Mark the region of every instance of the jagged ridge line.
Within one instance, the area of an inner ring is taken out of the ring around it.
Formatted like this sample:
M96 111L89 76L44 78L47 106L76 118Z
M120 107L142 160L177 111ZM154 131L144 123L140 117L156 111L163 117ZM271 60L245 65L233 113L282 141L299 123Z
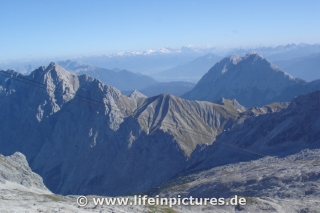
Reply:
M120 109L121 107L116 106L108 104L103 103L103 102L92 99L79 95L75 93L70 93L66 95L74 95L74 98L88 103L100 105L104 107L106 105L112 108L116 111L122 112L123 114L126 114L133 117L135 120L142 119L140 117L144 117L155 121L159 120L160 122L160 119L152 117L148 117L143 115L140 115L138 119L135 117L132 111L125 109ZM61 90L56 92L63 94L64 91L58 88L56 88L50 87L53 89L47 88L51 86L49 86L45 84L27 79L25 80L29 80L32 83L21 81L23 80L15 79L11 78L11 79L34 86L38 87L42 89L48 90L54 92L57 90ZM187 132L186 130L192 131L201 135L208 136L212 137L213 136L205 134L192 130L194 129L190 129L179 127L177 127L172 124L168 122L162 121L162 123L165 123L171 125L171 127L179 128L180 129ZM38 86L39 83L47 87L44 87ZM129 113L123 113L123 112L124 111L131 112ZM76 96L78 96L84 99L82 99L81 99ZM89 99L87 100L83 100L85 99ZM26 78L21 78L24 79ZM38 84L34 84L35 83L36 83ZM165 126L168 127L170 126ZM1 72L0 74L1 76Z
M10 74L7 76L0 73L0 75L6 77L10 77L10 79L16 80L20 82L28 84L39 88L48 90L53 91L60 90L60 94L63 94L63 90L58 88L50 89L48 85L40 82L33 81L29 79L21 77L19 73L18 76L14 76ZM129 116L131 116L137 120L142 118L135 118L132 111L123 109L119 109L120 107L115 108L115 106L108 104L103 103L103 102L92 99L79 95L75 93L71 93L67 94L69 95L73 94L75 99L89 103L104 106L106 105L109 106L117 111L122 112L122 110L130 112ZM258 155L264 157L273 156L269 154L263 154L253 150L246 148L241 148L237 147L225 142L219 141L214 141L227 146L230 148L232 148L244 151ZM213 137L210 135L206 134L195 131L193 129L189 129L177 126L174 126L173 124L163 121L162 122L162 123L166 123L170 125L175 128L178 128L183 131L187 132L192 135L196 136L200 135L209 137L207 138L210 139ZM138 117L144 117L150 119L150 118L146 116L141 115ZM157 121L157 118L151 117L151 119ZM197 133L198 135L192 134L191 132ZM24 80L17 79L17 77L18 77ZM22 81L26 80L31 82L28 82ZM45 86L47 87L41 87L41 85ZM79 97L83 98L83 99L77 98ZM89 100L82 100L84 99L88 99ZM170 127L170 126L164 126L166 127Z
M33 81L29 79L24 78L19 76L21 79L30 81L32 83L25 82L21 80L12 78L11 74L10 76L10 80L11 79L17 80L23 83L26 83L30 85L38 87L44 89L48 90L48 85L40 82ZM79 95L75 93L70 93L74 95L74 97L78 96L85 99L89 99L87 100L83 100L79 98L77 98L78 100L83 101L85 102L99 105L104 106L106 105L111 107L114 108L114 106L109 104L106 104L102 102L92 99ZM192 135L197 136L199 136L191 133L192 132L193 132L203 136L207 136L209 140L210 139L213 137L210 135L201 133L193 130L194 129L189 129L181 127L174 126L170 123L163 121L161 122L171 125L171 127L179 128L181 130L187 132ZM219 142L221 144L226 145L230 147L244 151L245 151L259 155L265 157L270 156L272 155L266 154L261 154L257 152L246 148L246 149L241 148L233 146L232 145L227 143ZM54 89L62 91L59 93L62 94L63 94L64 91L62 89L56 88ZM132 111L130 115L137 120L142 118L135 118L133 114L133 112ZM122 112L121 109L117 108L115 108L116 110L114 111L118 111ZM152 117L150 118L156 121L158 119L156 118ZM148 118L147 116L140 115L140 117L143 117ZM54 92L56 90L52 89L49 89L49 90ZM42 87L38 85L42 85L47 87ZM95 102L91 102L91 100L93 101ZM128 110L127 110L127 111L131 112ZM0 74L1 76L1 72Z
M139 118L136 118L134 115L134 111L132 111L125 109L121 109L121 107L115 106L110 104L106 104L100 101L99 101L89 98L79 95L75 93L70 93L67 95L74 95L75 98L82 101L103 106L108 106L116 111L122 112L124 115L123 111L128 112L127 115L131 116L136 119L140 119L142 119L140 117L144 117L155 121L159 121L162 120L154 117L148 117L141 114L139 116ZM25 83L44 89L54 92L57 90L58 93L63 94L64 91L62 89L56 88L51 87L51 90L48 85L40 82L32 81L32 80L21 77L20 76L21 79L30 81L32 83L25 82L21 80L17 79L13 79L24 83ZM171 125L165 127L173 127L178 128L185 131L187 130L196 133L210 137L209 139L213 136L206 134L205 134L195 131L196 130L180 127L178 127L171 123L164 121L161 122L163 123ZM37 85L40 84L47 87L42 87ZM83 99L77 98L78 95L79 97L83 98ZM88 99L89 100L82 100L84 99ZM7 76L6 76L4 77L9 77ZM1 72L0 74L1 76Z
M64 90L58 88L54 88L46 84L40 82L29 80L31 79L24 78L19 76L15 76L16 78L18 77L22 79L22 80L12 78L12 76L8 76L2 75L0 72L0 76L1 75L5 77L10 77L10 79L16 80L20 82L24 83L37 87L54 92L57 92L63 95L64 94ZM70 94L65 94L69 96L74 95L74 98L79 99L77 100L85 101L89 103L95 104L103 106L107 105L108 106L115 109L115 111L121 111L121 109L115 107L115 106L108 104L102 103L104 102L99 101L74 93L68 93ZM30 82L25 82L24 80L28 80ZM44 86L46 87L41 87ZM84 100L87 99L89 100Z

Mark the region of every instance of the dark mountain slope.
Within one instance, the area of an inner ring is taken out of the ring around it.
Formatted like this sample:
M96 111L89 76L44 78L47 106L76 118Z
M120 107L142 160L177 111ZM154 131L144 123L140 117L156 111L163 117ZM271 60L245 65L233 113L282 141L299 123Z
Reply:
M320 90L304 95L296 97L287 108L274 113L270 113L258 116L253 116L245 120L242 124L234 126L234 128L219 135L216 140L212 145L205 148L200 148L192 154L189 166L190 171L200 170L210 168L221 165L260 158L268 155L281 157L296 153L307 148L311 149L316 148L320 148Z

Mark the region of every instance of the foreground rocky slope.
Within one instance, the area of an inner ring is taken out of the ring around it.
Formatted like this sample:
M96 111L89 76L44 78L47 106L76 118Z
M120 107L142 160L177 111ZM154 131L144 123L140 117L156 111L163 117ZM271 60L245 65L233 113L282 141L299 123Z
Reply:
M52 194L43 184L41 177L31 171L24 156L20 153L15 153L14 155L6 157L0 155L0 211L5 213L14 212L90 212L149 213L153 212L166 213L183 213L212 212L230 213L231 212L271 212L276 213L299 212L317 212L320 182L319 180L320 176L319 172L320 166L319 162L320 150L305 150L297 154L283 158L268 157L261 159L245 163L240 163L219 167L205 171L177 178L171 181L159 188L156 194L162 197L177 197L179 194L183 197L193 196L194 197L223 197L228 198L237 195L246 197L248 203L244 206L176 206L170 208L167 206L151 206L99 205L95 206L91 199L97 196L87 196L89 202L87 206L83 207L78 206L76 202L78 196L64 196Z
M181 97L192 100L202 100L216 102L222 98L233 99L235 98L239 103L246 107L262 106L274 102L281 102L290 101L296 96L310 92L320 88L320 80L308 83L300 79L295 79L287 74L265 59L261 56L255 53L245 55L245 57L233 56L228 57L221 60L216 64L206 73L192 90L181 96Z
M314 150L305 150L293 155L282 158L272 157L266 157L261 159L248 162L231 164L180 177L173 180L163 185L156 193L163 197L175 197L179 195L183 197L193 196L196 197L231 197L235 195L242 196L247 198L248 205L239 207L243 212L319 212L319 203L318 199L320 195L319 191L320 187L320 149Z
M123 195L146 190L171 178L184 169L187 163L187 159L198 144L211 144L229 123L233 121L242 110L227 106L206 102L187 101L170 95L161 95L150 98L131 98L121 95L120 91L86 75L76 76L53 63L46 67L40 67L27 77L11 71L0 72L0 103L1 107L0 120L7 122L0 127L1 147L1 153L8 155L18 151L25 154L32 169L43 177L45 183L52 192L64 194L82 194Z
M122 213L129 212L148 212L146 206L136 206L132 207L126 206L98 206L94 208L92 205L87 208L79 208L76 202L77 196L64 196L52 194L45 186L41 177L38 175L32 172L23 154L17 152L10 156L5 157L1 154L0 157L0 211L4 213L19 212L84 212L118 212Z
M32 172L30 168L24 155L17 152L12 155L7 157L0 155L0 183L8 188L12 187L16 185L19 185L26 190L35 192L51 194L51 193L43 183L42 178L38 175Z

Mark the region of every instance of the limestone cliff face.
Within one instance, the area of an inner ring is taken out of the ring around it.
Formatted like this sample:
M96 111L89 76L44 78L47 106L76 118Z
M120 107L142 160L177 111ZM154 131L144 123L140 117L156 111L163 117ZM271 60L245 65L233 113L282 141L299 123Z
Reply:
M144 191L173 177L185 168L187 159L198 144L211 144L219 133L243 111L233 106L216 104L207 102L188 101L169 95L161 95L150 98L132 98L121 95L120 91L97 80L85 75L78 76L67 71L52 62L48 67L41 67L27 76L10 71L0 71L0 119L3 123L0 128L0 145L2 154L9 155L19 151L26 155L31 168L43 177L45 183L52 192L63 194L82 194L121 195Z

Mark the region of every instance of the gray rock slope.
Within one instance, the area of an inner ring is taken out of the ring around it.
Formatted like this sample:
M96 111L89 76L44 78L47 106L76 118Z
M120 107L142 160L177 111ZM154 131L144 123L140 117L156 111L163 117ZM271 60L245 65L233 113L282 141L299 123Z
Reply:
M146 190L171 178L184 169L187 163L187 159L198 144L211 144L217 135L224 131L224 127L235 120L241 111L231 107L207 102L187 101L171 95L161 95L150 98L142 98L136 99L122 96L120 91L86 75L78 76L65 70L56 64L52 63L47 67L41 67L27 76L10 71L0 71L0 120L6 124L0 126L0 145L2 154L9 155L17 151L25 154L32 169L42 176L47 187L55 193L66 194L83 194L122 195Z
M64 212L68 213L75 212L92 212L125 213L129 212L136 213L148 213L153 212L166 213L170 212L177 213L217 212L224 213L237 212L236 208L242 212L275 212L279 213L296 212L317 212L318 207L319 185L319 150L312 151L306 150L295 155L283 158L277 158L269 157L246 163L240 163L219 167L198 173L177 178L161 186L158 191L161 197L173 197L179 195L183 197L193 196L194 197L222 197L229 198L236 194L239 196L245 196L247 200L247 204L241 207L225 206L175 206L171 208L164 206L135 206L113 205L115 206L102 205L95 206L92 201L93 197L97 198L99 196L87 196L89 202L87 206L83 207L78 207L76 201L78 196L64 196L53 194L45 187L40 176L32 172L28 165L25 157L20 153L16 153L11 156L5 157L0 154L0 199L1 203L0 207L0 211L4 213L15 212ZM134 197L126 197L132 201Z
M183 197L223 197L228 198L236 195L247 198L247 205L241 207L241 212L319 212L318 202L320 185L320 149L315 150L304 150L296 154L282 158L272 157L266 157L248 162L236 163L218 167L189 175L179 177L161 186L156 193L163 197L176 197L180 195Z
M154 84L158 82L152 78L148 76L137 73L135 73L125 70L121 70L113 69L115 70L110 70L103 68L96 67L86 64L80 62L67 60L68 61L62 61L58 62L59 65L67 70L74 72L80 75L82 74L86 74L94 78L96 78L103 82L103 83L108 85L113 86L120 90L132 90L136 89L139 90Z
M211 146L199 147L192 154L189 163L187 171L195 171L242 161L247 161L260 158L266 156L284 156L296 153L307 148L311 149L320 148L320 90L297 97L292 101L288 107L274 113L269 113L258 116L251 116L238 125L236 125L231 129L225 131L217 137L215 142ZM247 116L248 112L244 112L241 114Z
M132 91L130 95L128 97L136 99L139 98L146 98L148 97L136 90L133 90L135 91Z
M318 79L320 79L320 53L316 53L308 56L287 60L276 61L274 62L278 67L287 72L294 77L303 79L307 81L312 81Z
M51 194L51 193L44 184L42 178L38 175L32 172L24 155L16 151L13 155L5 157L2 155L0 155L0 180L1 188L5 187L10 188L16 185L20 185L20 188L23 188L28 191Z
M86 207L82 208L78 207L76 202L77 196L63 196L54 194L46 188L41 177L33 172L28 165L26 158L22 153L17 152L12 155L6 157L0 154L0 212L4 213L19 212L74 212L72 213L79 212L83 213L86 212L118 212L122 213L131 212L150 212L149 208L145 206L94 206L92 202ZM88 198L92 201L92 195Z
M308 83L302 80L294 78L279 69L274 65L259 55L254 53L245 55L245 57L231 56L221 60L207 72L192 90L181 96L183 98L194 100L203 100L215 102L222 98L231 99L235 98L238 102L246 107L262 106L274 102L279 102L291 101L295 96L320 89L320 80Z

